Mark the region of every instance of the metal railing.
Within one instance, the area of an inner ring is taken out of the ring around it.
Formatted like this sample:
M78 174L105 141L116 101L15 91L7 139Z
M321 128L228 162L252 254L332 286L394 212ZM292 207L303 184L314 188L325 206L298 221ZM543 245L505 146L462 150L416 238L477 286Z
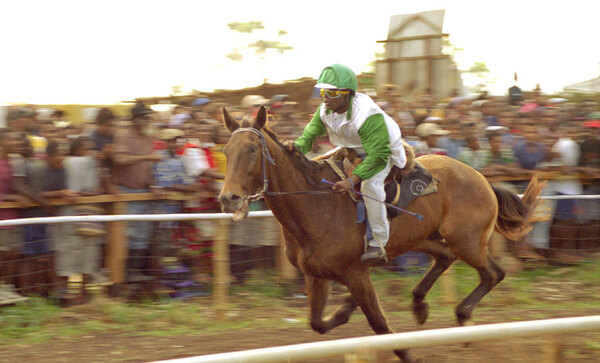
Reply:
M155 363L227 363L232 362L249 363L288 362L310 359L316 359L355 353L366 350L373 351L386 351L442 345L524 337L564 334L591 331L600 331L600 315L592 316L492 324L465 327L425 330L413 332L390 334L345 339L257 349L160 361ZM485 361L485 356L480 358Z

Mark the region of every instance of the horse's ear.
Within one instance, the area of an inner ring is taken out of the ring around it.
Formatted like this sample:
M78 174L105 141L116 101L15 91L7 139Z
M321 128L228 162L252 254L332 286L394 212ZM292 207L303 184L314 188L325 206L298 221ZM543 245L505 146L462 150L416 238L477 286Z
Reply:
M261 106L254 121L253 127L259 130L261 130L265 125L267 121L267 112L265 107Z
M223 119L224 125L230 132L234 132L235 130L239 128L239 124L234 120L231 117L228 113L225 107L222 109L223 115Z

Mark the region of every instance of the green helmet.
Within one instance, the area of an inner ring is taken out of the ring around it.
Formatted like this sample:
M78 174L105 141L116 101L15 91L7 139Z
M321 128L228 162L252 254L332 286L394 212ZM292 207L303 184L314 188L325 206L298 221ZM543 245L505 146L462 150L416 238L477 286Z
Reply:
M356 74L349 68L340 64L334 64L322 70L315 87L319 88L326 88L347 89L357 91L358 86Z

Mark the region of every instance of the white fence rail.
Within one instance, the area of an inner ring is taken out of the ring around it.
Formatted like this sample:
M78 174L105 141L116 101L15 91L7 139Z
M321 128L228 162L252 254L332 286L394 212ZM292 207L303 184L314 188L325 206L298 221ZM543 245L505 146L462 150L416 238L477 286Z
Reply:
M37 218L26 218L0 221L0 227L7 226L25 225L32 224L50 224L74 222L104 222L127 221L164 221L187 220L195 220L204 219L208 220L227 219L231 219L233 214L223 213L186 213L182 214L148 214L126 215L100 215L78 216L41 217ZM269 209L265 211L259 211L249 212L249 217L272 217L273 215Z
M366 349L373 351L389 351L393 350L472 342L523 337L562 334L591 331L600 331L600 315L592 316L492 324L476 326L429 330L336 340L266 348L227 353L200 356L161 361L156 363L223 363L238 362L249 363L288 362L302 360L323 358L357 352Z
M74 222L104 222L127 221L162 221L191 220L208 219L206 220L231 219L233 214L225 213L186 213L184 214L153 214L131 215L100 215L78 216L43 217L35 218L26 218L0 221L0 227L11 226L35 224L50 224ZM600 199L600 195L559 195L555 196L541 196L540 199L558 200L563 199L577 199L581 200L588 199ZM266 210L260 211L249 212L249 217L273 217L272 211Z

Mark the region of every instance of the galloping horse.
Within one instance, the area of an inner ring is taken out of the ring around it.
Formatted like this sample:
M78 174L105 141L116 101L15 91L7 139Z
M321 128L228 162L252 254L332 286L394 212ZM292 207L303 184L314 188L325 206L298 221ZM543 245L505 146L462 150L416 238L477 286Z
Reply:
M370 278L370 267L359 260L364 248L365 225L356 223L356 206L348 195L333 192L321 183L322 178L337 180L336 174L324 164L312 161L281 143L268 127L266 110L262 106L255 119L238 123L223 109L224 124L233 134L223 150L228 161L224 186L219 196L223 211L233 213L235 220L246 218L248 201L263 197L283 229L287 256L291 263L305 274L311 326L316 332L323 333L347 322L357 306L361 308L371 327L379 335L393 332L386 321ZM530 229L531 214L543 185L533 177L522 200L513 193L491 187L482 175L467 165L445 156L427 155L417 159L427 168L437 182L437 192L414 200L409 206L411 210L424 216L424 220L419 222L404 213L390 222L390 238L386 248L388 256L394 257L411 250L428 253L435 258L435 262L413 291L412 309L418 323L422 324L427 320L428 310L425 296L439 276L458 258L477 269L481 282L455 309L458 322L462 326L470 320L474 307L506 274L488 255L487 244L494 230L513 239L523 235ZM329 291L329 279L347 286L350 293L335 313L324 319L323 314ZM407 350L397 350L396 354L404 361L412 361Z

